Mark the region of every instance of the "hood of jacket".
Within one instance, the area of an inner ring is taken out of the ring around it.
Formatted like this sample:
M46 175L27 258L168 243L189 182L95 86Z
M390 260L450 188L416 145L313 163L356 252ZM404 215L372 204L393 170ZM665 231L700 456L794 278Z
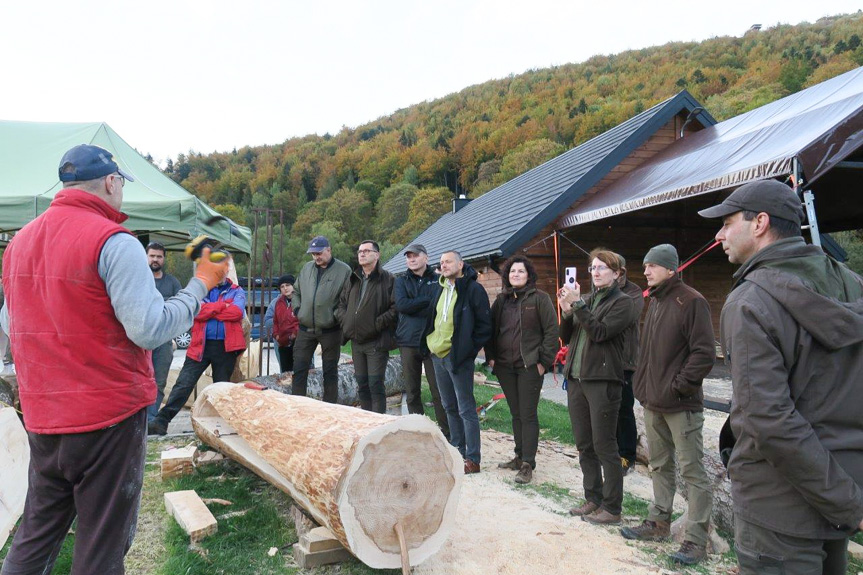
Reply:
M465 262L463 268L461 277L457 278L455 282L456 290L461 293L463 293L469 283L478 280L478 275L474 268ZM439 282L442 287L446 286L447 279L442 274L439 278Z
M806 244L802 237L781 239L761 250L749 259L734 275L735 288L745 282L751 282L768 291L808 333L827 349L834 350L863 342L863 281L845 266L825 256L819 247Z

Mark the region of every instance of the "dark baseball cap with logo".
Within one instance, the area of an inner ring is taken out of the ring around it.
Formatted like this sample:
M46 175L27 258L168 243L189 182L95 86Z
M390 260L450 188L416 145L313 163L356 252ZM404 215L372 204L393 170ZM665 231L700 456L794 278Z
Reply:
M130 182L135 179L119 168L118 164L114 161L112 153L105 149L94 145L82 144L72 148L65 153L61 159L58 170L60 182L81 182L98 179L113 173L118 173Z
M783 183L771 179L746 184L740 187L721 203L715 206L699 211L699 215L705 218L722 218L740 211L746 210L758 213L763 212L771 216L793 222L800 226L802 221L803 213L801 202L793 190Z
M319 253L331 246L327 238L323 236L317 236L312 239L310 243L306 253Z
M423 244L415 243L408 246L405 250L405 255L412 253L417 254L422 253L427 255L427 251Z

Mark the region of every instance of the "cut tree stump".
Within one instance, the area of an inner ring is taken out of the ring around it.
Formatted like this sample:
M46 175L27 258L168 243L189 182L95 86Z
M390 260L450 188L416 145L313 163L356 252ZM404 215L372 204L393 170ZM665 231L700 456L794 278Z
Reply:
M1 407L0 412L0 549L5 544L10 532L23 512L28 486L28 473L30 454L28 436L14 409L10 407Z
M183 530L189 535L192 542L200 541L205 537L217 532L217 521L203 501L194 490L167 492L164 497L167 512L172 515Z
M318 522L327 527L342 544L361 561L374 568L397 568L402 565L400 545L394 527L397 522L405 526L405 537L411 565L417 565L440 549L453 527L463 475L463 461L456 449L448 444L436 424L422 415L395 417L283 394L272 390L256 391L237 384L219 383L209 387L195 403L191 421L199 438L286 492Z
M192 473L195 466L195 459L197 455L197 446L191 445L184 448L161 451L161 479L164 480Z

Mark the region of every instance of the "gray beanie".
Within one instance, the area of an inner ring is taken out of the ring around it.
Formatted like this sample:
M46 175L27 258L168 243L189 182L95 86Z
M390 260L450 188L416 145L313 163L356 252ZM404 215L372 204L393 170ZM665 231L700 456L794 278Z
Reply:
M651 263L672 270L676 272L679 264L679 257L676 248L669 244L661 244L651 248L645 256L643 262L645 264Z

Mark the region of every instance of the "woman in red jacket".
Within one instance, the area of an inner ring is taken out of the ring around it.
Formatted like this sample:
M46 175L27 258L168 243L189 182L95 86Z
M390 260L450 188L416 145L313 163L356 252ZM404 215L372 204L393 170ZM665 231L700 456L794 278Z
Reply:
M275 305L273 320L273 335L278 347L279 359L282 372L293 372L293 348L299 329L299 323L292 309L291 298L293 293L295 280L294 276L288 274L279 278L279 286L280 294Z

